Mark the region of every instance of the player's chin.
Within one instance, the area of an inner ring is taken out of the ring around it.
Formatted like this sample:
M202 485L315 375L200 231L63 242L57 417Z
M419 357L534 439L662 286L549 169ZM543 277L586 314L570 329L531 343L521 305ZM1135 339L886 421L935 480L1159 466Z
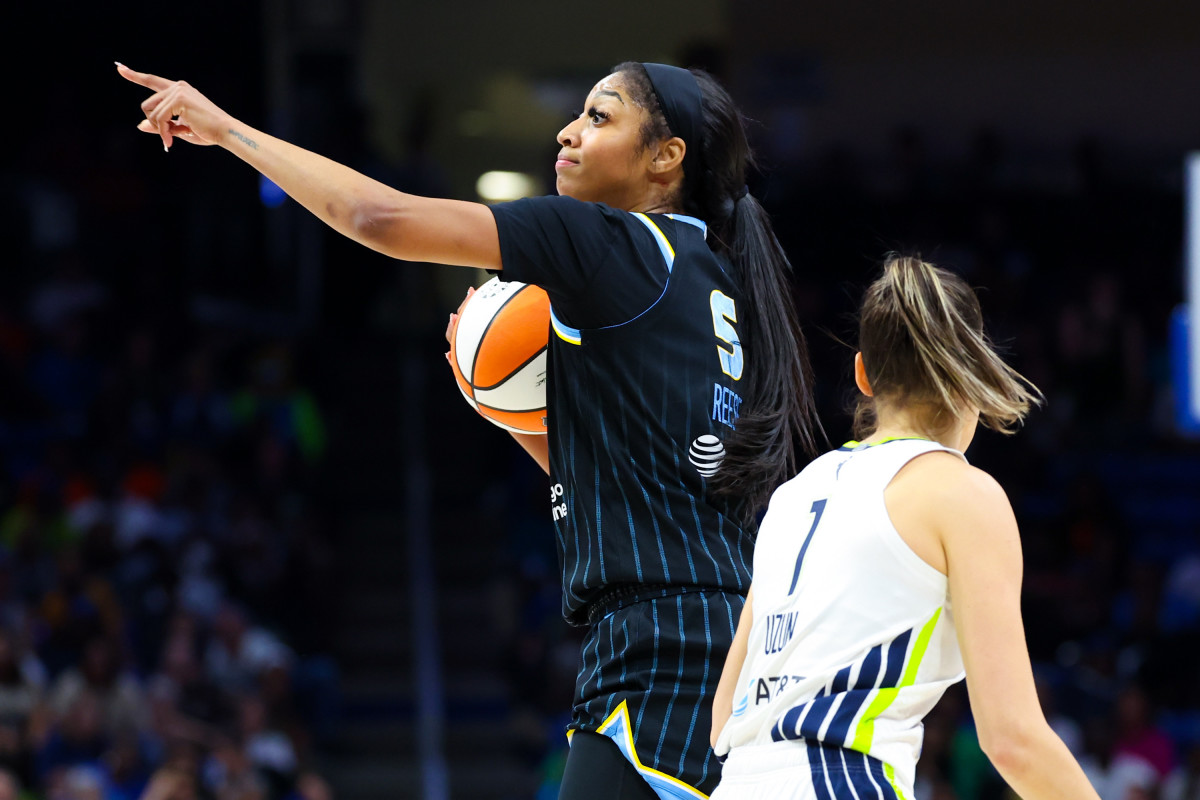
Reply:
M556 190L559 195L568 197L585 202L596 202L600 200L597 192L585 183L571 177L559 174L556 179Z
M578 196L578 186L568 178L564 178L561 174L556 177L556 190L559 195L581 200L585 199Z

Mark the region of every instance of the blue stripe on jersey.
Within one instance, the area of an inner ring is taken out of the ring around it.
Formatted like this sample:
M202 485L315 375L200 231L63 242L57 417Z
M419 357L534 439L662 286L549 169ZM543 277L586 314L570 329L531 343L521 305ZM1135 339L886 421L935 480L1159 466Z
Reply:
M662 728L654 759L655 763L660 763L662 749L672 713L681 688L681 678L685 673L686 629L682 606L682 595L675 595L675 601L680 634L679 641L679 658L675 676L675 685L661 724Z
M705 594L699 593L699 597L703 614L705 639L705 654L703 676L699 697L694 705L684 748L680 758L679 771L683 772L687 753L690 749L701 707L705 705L704 700L707 690L713 641L711 633L708 599ZM682 621L682 604L681 606L681 623Z
M664 568L665 581L670 582L670 577L658 516L654 511L652 502L644 482L639 482L638 486L646 507L647 515L651 521L658 547L659 556ZM632 527L633 523L631 515L630 521L635 561L638 579L642 579L642 573L636 534Z
M741 539L751 539L750 534L744 530L739 530L739 558L746 575L752 575L752 568L746 561L746 553L748 549L752 551L753 545L753 541L749 541L749 547L741 547ZM724 542L724 528L725 518L721 517L718 524L718 530L721 534ZM739 590L744 588L740 573L737 577Z
M552 306L550 307L550 316L551 326L558 337L568 343L575 345L581 345L581 331L571 327L562 322L556 315Z
M893 688L897 687L900 679L909 641L913 631L909 629L897 637L889 645L887 651L887 665L884 676L879 688Z
M653 484L657 486L662 493L663 507L666 513L667 521L674 526L675 522L671 513L669 499L666 492L666 487L659 477L657 459L653 449L650 449L650 468ZM651 515L655 522L656 543L663 568L665 582L670 583L671 579L670 567L666 555L665 546L662 532L657 523L657 516L652 513ZM652 441L654 437L649 420L647 420L645 432L648 441ZM642 490L649 509L651 501L643 483ZM693 568L691 577L695 582L696 576ZM664 396L663 400L665 408L666 400Z
M615 617L609 614L607 618L609 630L608 634L609 652L609 656L616 653L614 640L615 622ZM610 693L606 702L604 717L607 719L612 712L616 699L615 694ZM597 683L597 690L601 689L599 681ZM622 686L619 681L616 686ZM621 670L623 674L624 666Z
M876 645L864 658L854 685L854 690L847 692L826 733L824 740L832 744L840 746L844 744L854 717L874 688L881 662L882 645Z
M595 515L595 536L587 536L587 560L584 573L585 581L592 575L592 550L593 542L602 550L603 539L600 486L601 484L599 459L595 459L594 463Z
M772 739L777 742L785 740L802 738L799 732L801 714L812 705L824 698L826 693L826 688L822 687L810 703L802 703L787 710L772 729Z
M576 491L564 491L568 506L569 519L576 523L571 526L574 530L575 554L581 553L580 540L580 532L581 528L585 529L589 544L587 565L590 569L590 557L591 527L590 522L585 515L575 515L575 503ZM581 563L577 554L570 580L564 580L564 592L576 603L582 603L582 599L574 589ZM565 526L554 525L559 537L562 554L567 552L566 539L562 532ZM569 463L574 463L575 455L575 437L572 431L568 445ZM585 570L585 576L589 573Z
M830 790L827 777L827 771L821 747L817 743L807 742L807 749L814 790L818 800L833 800Z
M848 800L855 796L850 785L844 762L841 753L833 748L822 747L822 754L830 783L833 797Z
M689 570L693 580L696 580L696 571L695 560L692 553L691 538L680 524L679 531L688 562ZM699 540L701 548L713 564L716 574L720 574L720 566L710 551L704 538L700 536ZM690 505L693 518L699 531L700 523L694 498L690 498ZM673 453L676 471L680 470L680 451L676 449ZM667 488L665 484L661 486L663 493L664 501L667 497Z
M868 756L857 751L842 749L840 752L843 764L846 770L854 796L860 800L882 800L882 794L880 790L875 784L870 774L867 762Z
M651 696L654 689L655 678L658 674L658 668L661 634L658 616L658 600L650 600L650 605L653 628L653 639L654 645L651 669L648 684L646 688L646 695ZM643 703L640 707L633 733L635 738L640 730L647 703Z
M853 665L848 665L841 670L836 674L832 684L831 691L835 694L845 692L848 686L849 678Z
M839 695L831 694L813 701L810 706L808 713L804 716L798 732L799 736L806 739L819 740L819 733L834 704L840 699Z
M621 482L617 458L612 449L607 428L603 418L599 418L599 425L604 451L609 460L614 481L619 490L625 509L627 526L632 547L636 575L639 581L643 579L643 575L638 544L638 538L631 506L622 481ZM606 567L604 556L604 550L601 543L600 558L600 580L602 585L607 582ZM596 500L599 504L599 494ZM600 512L598 508L597 517Z
M870 773L880 790L884 800L901 800L901 799L884 772L883 763L878 759L867 756L867 760Z
M717 574L721 574L718 563L713 557L707 546L696 502L695 496L689 492L687 496L695 524L694 536L709 557L717 569ZM687 393L685 402L686 406L684 419L692 419L692 400L691 395ZM681 529L681 533L690 558L690 552L689 537L686 532ZM678 449L675 454L677 468L680 464ZM690 380L690 375L685 373L685 384ZM729 558L732 562L732 551L729 551ZM725 545L728 551L728 542L725 540Z
M843 749L841 755L844 764L855 796L860 800L882 800L882 793L871 777L867 761L869 757L858 751Z
M706 239L707 233L707 227L706 223L699 219L691 216L673 213L665 215L670 219L692 225L700 230Z

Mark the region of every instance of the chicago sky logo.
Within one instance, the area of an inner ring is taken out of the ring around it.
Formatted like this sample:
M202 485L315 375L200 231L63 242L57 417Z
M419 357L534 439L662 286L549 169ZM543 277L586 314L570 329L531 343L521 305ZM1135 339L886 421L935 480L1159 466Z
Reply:
M715 475L725 454L725 450L721 441L715 436L711 434L705 434L696 438L691 444L689 451L689 460L696 468L700 475L706 478Z

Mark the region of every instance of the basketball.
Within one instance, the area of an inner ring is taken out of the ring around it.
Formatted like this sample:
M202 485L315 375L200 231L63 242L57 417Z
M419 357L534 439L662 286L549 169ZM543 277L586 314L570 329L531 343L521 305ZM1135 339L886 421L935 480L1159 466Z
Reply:
M550 317L549 298L543 289L532 285L493 277L477 289L460 312L458 324L450 344L450 362L459 388L468 403L487 419L502 428L512 432L546 434L546 364Z

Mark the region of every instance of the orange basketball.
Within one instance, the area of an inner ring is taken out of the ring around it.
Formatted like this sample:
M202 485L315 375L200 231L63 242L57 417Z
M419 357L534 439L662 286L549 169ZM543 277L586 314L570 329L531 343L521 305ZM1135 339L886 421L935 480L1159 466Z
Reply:
M547 349L550 324L550 307L547 294L540 287L493 277L476 290L462 309L451 343L450 360L459 388L470 405L493 423L509 431L543 434L547 431L546 391Z

